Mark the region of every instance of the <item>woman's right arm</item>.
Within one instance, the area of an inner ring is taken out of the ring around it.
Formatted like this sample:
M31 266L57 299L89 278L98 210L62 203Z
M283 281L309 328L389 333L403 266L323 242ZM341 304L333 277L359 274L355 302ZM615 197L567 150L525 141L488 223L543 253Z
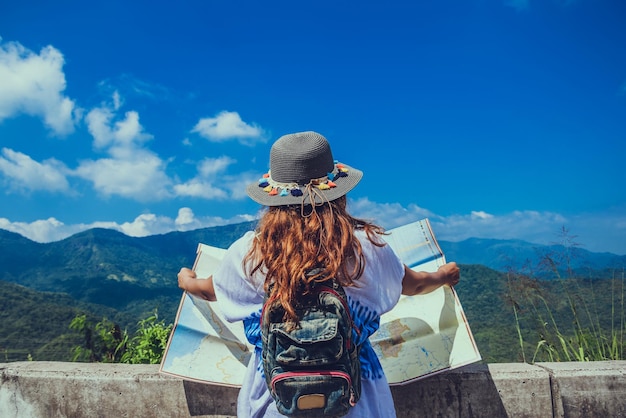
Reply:
M206 279L198 279L196 273L192 270L188 268L182 268L178 274L178 287L194 295L209 301L216 301L216 299L212 275Z

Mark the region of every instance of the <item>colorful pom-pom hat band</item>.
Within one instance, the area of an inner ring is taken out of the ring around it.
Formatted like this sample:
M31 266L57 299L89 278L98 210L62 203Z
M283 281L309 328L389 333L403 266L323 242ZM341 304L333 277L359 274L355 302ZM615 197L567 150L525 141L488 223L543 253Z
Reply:
M273 145L270 152L270 171L256 182L247 186L247 193L255 201L265 206L298 205L310 205L313 201L316 206L339 198L355 187L362 178L362 172L352 167L334 160L329 144L325 137L315 132L310 131L285 135L278 139Z

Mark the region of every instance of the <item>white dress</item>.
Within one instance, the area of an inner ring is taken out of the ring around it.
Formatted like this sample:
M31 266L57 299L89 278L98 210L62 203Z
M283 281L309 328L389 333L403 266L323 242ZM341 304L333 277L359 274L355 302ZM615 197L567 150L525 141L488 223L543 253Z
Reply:
M394 307L400 297L404 266L389 245L378 247L370 243L364 231L357 231L356 235L361 244L366 262L364 271L356 286L345 287L354 322L361 330L361 337L358 343L362 343L361 355L362 383L361 397L356 406L351 409L347 417L379 418L395 417L394 404L389 387L381 366L367 338L378 329L380 316ZM237 414L239 418L276 417L284 417L276 409L274 402L267 388L260 359L261 355L260 317L264 294L263 286L264 278L260 275L249 278L244 271L242 261L251 248L254 232L250 231L234 243L229 248L219 268L213 276L216 297L221 310L229 321L243 321L247 337L250 343L256 347L255 353L250 362L238 399Z

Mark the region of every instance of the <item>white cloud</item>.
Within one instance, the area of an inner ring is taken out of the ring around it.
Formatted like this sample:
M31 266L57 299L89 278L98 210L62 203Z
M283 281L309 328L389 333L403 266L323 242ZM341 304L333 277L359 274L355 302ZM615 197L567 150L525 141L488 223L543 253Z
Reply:
M228 167L237 161L227 156L223 156L218 158L206 158L199 162L197 168L197 175L192 179L186 182L173 186L174 191L177 196L202 198L210 200L223 200L230 199L239 200L246 197L245 189L248 184L259 178L251 173L241 173L238 175L229 175L225 174Z
M184 228L195 223L195 217L193 211L189 207L185 207L179 209L177 218L175 220L175 224L180 227Z
M184 183L175 185L174 187L174 191L177 196L184 197L193 197L202 198L210 200L223 200L228 198L228 194L226 191L215 186L209 182L201 179L195 178Z
M119 195L130 199L142 201L151 201L160 200L170 196L169 188L172 180L165 173L165 163L157 156L145 150L139 150L123 159L107 158L83 161L75 171L76 175L92 182L96 191L105 196Z
M236 176L230 176L225 180L227 180L225 186L229 191L231 198L237 200L248 199L246 189L249 184L256 183L258 182L259 176L252 173L242 173Z
M219 217L197 217L191 209L187 207L184 207L179 209L177 218L174 221L174 229L178 231L187 231L215 226L252 221L257 217L246 214L235 215L234 217L228 219Z
M433 224L437 225L437 232L441 239L459 241L472 237L502 239L518 239L541 244L549 244L561 227L571 221L562 215L550 212L524 211L518 211L498 216L486 214L481 211L474 211L467 215L453 215L434 220Z
M60 51L51 46L46 46L37 54L27 49L17 42L3 43L0 38L0 121L23 113L29 115L43 118L44 124L57 135L65 135L74 131L74 125L80 117L81 110L77 108L74 101L63 95L66 85L65 75L63 71L64 59Z
M123 103L123 100L119 92L120 91L115 90L112 95L113 102L113 106L114 110L119 110Z
M124 96L132 99L137 98L144 98L153 101L170 101L177 100L177 96L175 92L164 86L137 78L127 73L102 80L98 83L99 93L106 95L114 95L120 91L124 92ZM118 108L123 104L123 100L117 107Z
M244 214L226 218L209 216L203 217L197 217L190 208L182 208L178 210L178 215L175 219L165 216L159 216L149 213L145 213L138 216L133 221L120 223L109 221L100 221L87 224L81 224L67 225L54 218L39 220L30 223L20 222L13 222L5 218L0 218L0 229L6 230L17 233L34 241L43 243L59 241L79 232L94 228L103 228L116 230L130 236L139 237L168 233L174 231L184 231L249 221L256 219L251 215Z
M173 182L168 176L165 171L167 164L157 155L144 147L144 143L152 139L152 135L146 133L139 121L139 114L134 111L127 111L122 119L116 119L116 112L123 101L118 92L114 93L112 106L105 105L91 110L85 118L88 128L94 139L94 147L109 154L111 158L105 158L94 160L83 160L73 173L78 176L91 182L96 191L104 196L118 195L131 199L142 201L149 201L160 200L171 196L170 188Z
M483 211L472 211L471 213L471 217L477 219L490 219L494 216Z
M419 220L427 217L431 218L435 216L433 213L416 205L411 204L406 208L398 203L379 203L373 202L366 198L361 198L356 200L349 200L348 209L354 216L374 221L385 228L389 229Z
M54 218L50 218L43 220L38 220L30 223L20 222L12 222L6 218L0 218L0 229L4 229L13 232L17 233L34 241L39 242L45 242L58 241L82 230L80 226L66 226L61 222Z
M232 164L237 162L231 158L226 156L216 158L206 158L198 163L196 177L186 182L174 186L175 195L183 197L197 197L212 200L222 200L227 199L229 195L227 189L222 186L225 182L220 182L223 172Z
M104 148L113 142L113 136L109 126L110 122L113 117L113 112L110 108L104 107L94 109L89 112L85 118L90 133L94 139L94 147L99 148Z
M24 191L44 191L53 192L70 193L70 188L66 175L69 171L64 164L55 159L51 159L45 160L41 163L22 153L4 147L0 159L0 171L5 177L10 187L15 190Z
M139 122L139 114L135 111L126 112L124 119L113 122L115 115L112 108L104 106L92 110L87 115L85 119L87 123L89 131L94 138L94 146L99 149L103 149L108 148L109 153L120 158L124 158L132 154L133 150L137 149L144 143L152 139L152 135L145 133L142 126ZM114 100L119 102L119 97Z
M227 156L223 156L218 158L206 158L201 161L198 166L198 174L204 178L210 178L216 175L221 172L225 171L228 167L237 161Z
M213 142L224 142L232 140L238 140L243 143L250 145L256 142L265 142L264 133L262 129L255 124L249 124L243 121L237 112L222 111L213 118L201 118L192 131Z
M397 203L381 203L373 202L366 198L362 198L354 201L350 201L348 209L356 216L363 218L370 219L388 229L428 217L438 238L443 240L460 241L471 237L503 239L517 239L546 244L547 237L553 237L563 225L571 221L559 214L548 212L526 211L515 211L511 213L497 216L483 211L472 211L468 214L443 216L435 214L414 204L410 204L406 208Z
M117 116L124 99L115 91L112 97L112 102L90 110L85 119L89 131L94 139L93 143L96 150L107 153L110 157L93 160L83 160L73 172L76 176L90 181L97 192L106 197L115 195L142 201L152 201L175 197L188 197L214 200L241 199L245 197L245 187L248 182L252 182L256 177L249 173L242 173L235 176L226 175L227 169L237 161L227 156L203 159L197 165L197 173L195 177L185 181L175 181L166 174L167 162L146 148L146 143L154 138L146 132L140 122L139 114L135 111L128 111L121 117ZM222 129L222 134L227 131L228 124L217 123ZM240 121L239 117L236 113L232 114Z
M139 216L132 222L122 224L119 230L131 236L147 236L157 234L161 234L173 231L185 231L216 226L244 222L254 220L254 216L245 214L237 215L230 218L226 218L211 216L197 217L189 207L179 208L178 216L174 219L164 216L158 216L150 214L144 214Z
M552 244L560 241L560 232L563 227L567 228L580 246L591 251L607 251L626 256L626 244L623 239L626 234L626 207L618 207L607 211L566 217L557 213L530 211L516 211L511 213L480 218L473 214L440 216L414 205L410 205L406 208L398 204L378 203L363 199L349 202L348 210L358 217L373 220L388 229L428 217L439 240L460 241L469 238L518 239L539 244ZM176 218L147 213L141 214L131 221L122 223L104 221L87 224L66 225L54 218L35 221L31 223L13 222L5 218L0 218L0 228L18 233L37 242L46 242L57 241L84 230L97 227L117 230L131 236L144 236L167 233L173 231L184 231L254 220L258 215L242 214L226 218L210 216L198 217L189 207L181 207Z
M163 219L158 219L160 218L153 214L143 214L135 218L134 222L125 222L119 226L119 230L127 235L136 237L141 236L147 236L153 234L152 230L153 231L158 230L163 223Z
M438 240L461 241L469 238L518 239L534 243L546 245L559 242L562 228L567 228L582 248L592 251L607 251L626 255L626 242L623 238L626 234L626 207L623 206L600 212L566 216L558 213L526 210L499 215L495 215L482 211L472 211L468 214L457 214L446 216L438 215L412 204L405 207L397 203L381 203L373 202L365 198L350 200L348 208L355 216L372 220L388 229L427 217L431 222Z

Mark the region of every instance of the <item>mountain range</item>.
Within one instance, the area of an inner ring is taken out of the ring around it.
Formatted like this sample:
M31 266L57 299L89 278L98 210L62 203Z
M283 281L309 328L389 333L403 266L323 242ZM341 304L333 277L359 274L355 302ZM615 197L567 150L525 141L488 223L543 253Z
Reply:
M237 238L255 226L253 222L242 223L145 237L130 237L114 230L95 228L74 235L60 241L42 244L30 240L18 234L0 229L0 279L36 288L49 290L58 286L48 276L49 270L65 269L68 278L85 274L87 278L106 274L107 278L119 282L138 283L147 288L156 288L172 284L172 271L177 271L180 266L193 264L196 247L199 242L225 249ZM608 268L620 268L626 266L626 255L592 252L578 246L568 248L561 245L539 245L520 240L509 240L471 238L461 241L438 241L447 259L462 264L479 264L500 271L505 271L512 267L520 268L522 264L537 264L545 255L570 253L572 268L600 270Z
M198 242L226 249L235 239L254 227L254 223L245 223L144 237L130 237L114 230L102 229L90 229L57 242L37 243L15 233L0 229L0 318L4 324L0 329L0 350L19 346L31 353L59 337L73 316L81 312L88 312L95 317L113 318L123 326L132 327L140 319L157 309L160 317L171 323L175 317L181 293L177 286L176 274L182 266L191 267L195 259ZM607 253L593 253L577 247L543 246L517 240L501 240L473 238L458 242L440 241L440 246L448 260L462 264L462 280L457 289L469 318L481 322L490 336L495 325L489 326L503 306L502 295L506 294L504 272L512 268L519 270L524 266L538 266L547 255L562 263L563 254L568 255L573 269L580 271L588 278L610 278L616 269L623 271L626 257ZM48 318L47 327L39 324ZM43 312L55 312L46 317ZM496 305L493 298L501 299ZM478 330L477 341L482 331Z
M548 256L555 260L565 261L564 258L569 258L570 268L586 275L602 272L609 269L626 267L626 255L618 255L606 252L592 252L585 249L581 246L567 246L559 244L545 245L535 244L520 240L509 240L470 238L459 242L439 241L440 246L448 260L464 264L480 264L499 271L506 271L510 269L519 270L527 265L536 266Z

